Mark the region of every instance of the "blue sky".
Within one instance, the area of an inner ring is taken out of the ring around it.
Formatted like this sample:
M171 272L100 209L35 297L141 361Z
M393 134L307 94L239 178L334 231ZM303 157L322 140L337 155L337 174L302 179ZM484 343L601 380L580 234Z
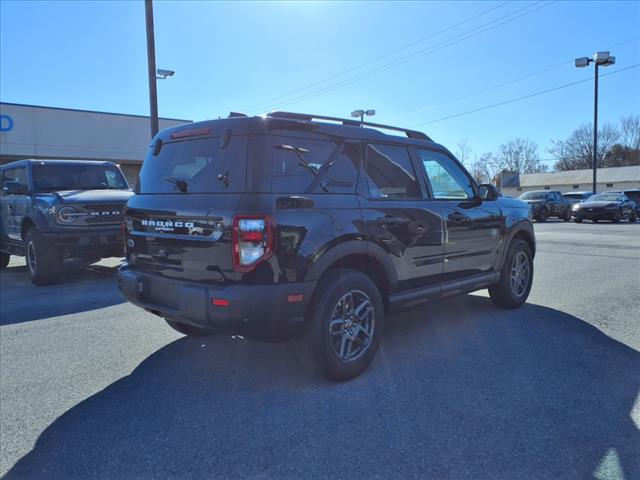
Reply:
M155 1L157 67L176 70L176 77L158 83L160 116L198 120L225 116L230 110L257 113L280 109L346 117L355 108L376 108L375 122L412 126L593 77L593 68L575 69L571 59L610 48L618 63L601 71L605 74L640 64L640 2L556 2L531 0L524 2L183 2ZM138 114L149 114L143 1L39 2L4 0L0 2L0 97L1 101ZM588 82L495 108L417 127L455 151L458 140L467 139L475 154L486 152L515 137L528 137L539 144L541 157L548 160L550 140L564 138L581 123L592 121L594 83ZM600 121L616 121L623 115L640 113L640 68L633 68L600 80ZM505 83L509 84L477 95L467 95ZM519 81L511 81L546 69L550 70Z

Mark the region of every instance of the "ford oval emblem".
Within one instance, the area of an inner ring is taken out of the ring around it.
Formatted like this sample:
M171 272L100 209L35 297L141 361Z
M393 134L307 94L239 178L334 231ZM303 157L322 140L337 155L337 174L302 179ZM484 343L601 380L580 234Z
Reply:
M127 240L127 245L129 248L133 248L135 245L135 244L134 240L130 238L130 239Z

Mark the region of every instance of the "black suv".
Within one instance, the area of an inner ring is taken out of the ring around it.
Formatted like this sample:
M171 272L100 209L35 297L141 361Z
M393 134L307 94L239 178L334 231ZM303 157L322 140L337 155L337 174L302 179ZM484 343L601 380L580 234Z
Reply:
M511 309L524 303L532 285L535 242L528 204L518 200L500 197L492 185L479 186L451 153L421 132L328 117L276 112L260 118L233 113L230 118L181 126L160 132L153 141L142 168L136 194L128 200L126 211L126 261L118 272L119 288L129 301L163 318L176 330L186 335L229 334L265 341L284 341L295 337L302 358L309 367L337 380L356 376L368 366L377 350L386 314L436 298L488 288L494 304ZM403 135L382 134L383 129Z
M540 222L544 222L551 217L556 217L566 221L570 221L572 217L572 202L567 199L558 191L552 191L542 190L540 191L532 191L526 192L520 195L519 199L530 205L532 212L533 218Z
M91 263L105 257L123 256L122 212L127 199L133 194L118 166L112 162L57 160L21 160L0 166L2 189L0 197L0 259L2 268L7 266L11 255L26 256L28 268L33 284L44 285L56 282L62 271L63 259L79 259Z

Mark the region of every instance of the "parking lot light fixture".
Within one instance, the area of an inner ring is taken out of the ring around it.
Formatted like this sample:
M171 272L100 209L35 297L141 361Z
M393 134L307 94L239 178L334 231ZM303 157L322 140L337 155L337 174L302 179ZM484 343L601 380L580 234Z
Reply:
M594 194L597 193L597 138L598 102L598 70L599 66L605 67L615 64L615 57L610 55L609 51L594 53L593 58L585 57L580 57L575 59L575 66L578 68L582 68L586 67L591 63L595 63L594 76L595 74L594 91L594 128L593 132L594 136L593 145L593 158L592 162L593 172L593 179L592 190Z
M364 116L371 116L375 115L376 111L371 109L369 110L359 109L361 110L354 110L351 114L352 117L356 118L360 118L361 127L362 125Z

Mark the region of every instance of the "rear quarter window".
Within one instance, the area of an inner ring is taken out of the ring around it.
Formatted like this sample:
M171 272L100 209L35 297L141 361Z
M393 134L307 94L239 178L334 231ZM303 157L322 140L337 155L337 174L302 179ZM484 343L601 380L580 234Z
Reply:
M356 143L274 135L270 136L256 135L250 141L249 155L250 165L248 172L248 189L255 192L300 194L304 193L337 194L354 193L357 179L360 144Z
M158 154L154 156L151 147L143 164L140 174L139 193L144 194L199 193L243 193L245 189L246 155L247 144L246 136L232 136L226 147L221 147L219 139L211 137L166 143L163 144Z

